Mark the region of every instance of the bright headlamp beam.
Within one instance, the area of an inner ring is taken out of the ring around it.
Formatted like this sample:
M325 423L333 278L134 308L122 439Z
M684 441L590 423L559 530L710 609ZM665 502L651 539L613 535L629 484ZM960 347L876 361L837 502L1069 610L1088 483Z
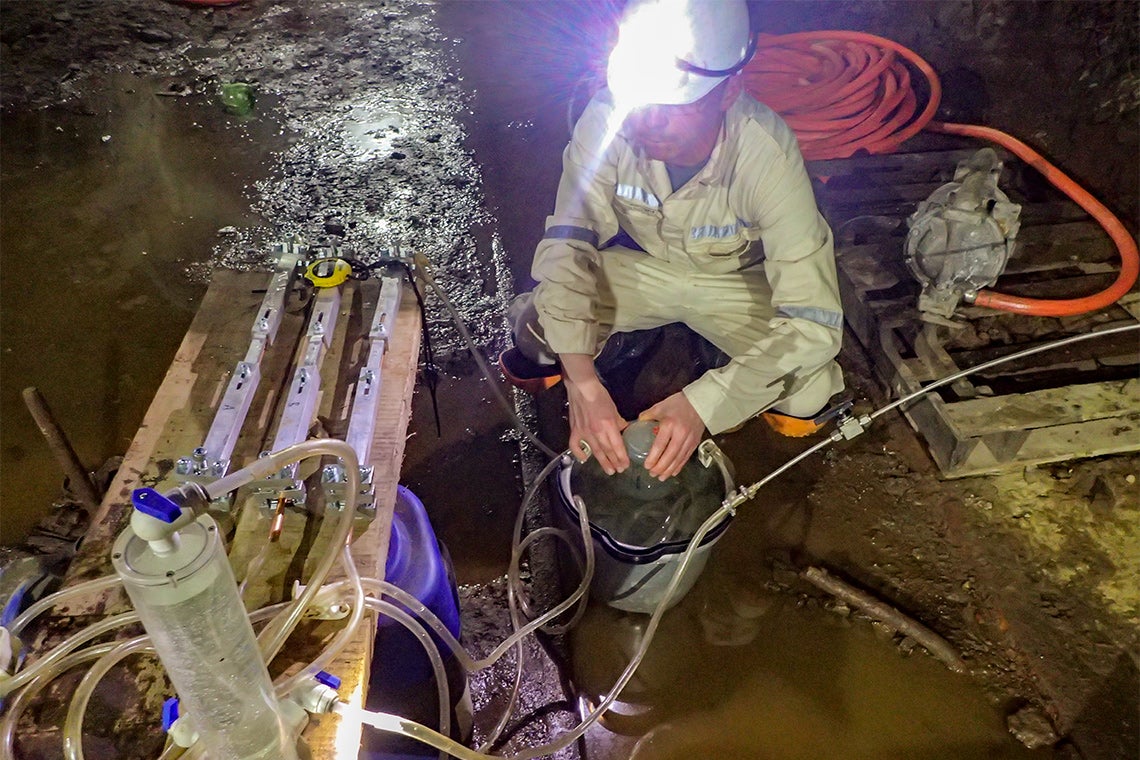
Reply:
M607 73L608 86L620 110L628 110L651 103L670 102L692 74L677 67L677 62L690 55L693 47L692 31L685 20L683 6L676 0L662 0L637 7L622 23L617 44L610 56Z

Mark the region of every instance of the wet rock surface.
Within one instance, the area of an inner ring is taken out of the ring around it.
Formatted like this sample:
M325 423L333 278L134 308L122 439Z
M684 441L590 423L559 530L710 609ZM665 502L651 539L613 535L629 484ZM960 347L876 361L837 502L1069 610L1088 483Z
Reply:
M212 266L264 267L268 243L296 233L312 243L342 245L363 261L377 261L396 244L426 254L437 279L488 356L506 343L503 307L510 292L526 285L526 267L554 188L549 182L504 192L503 186L551 172L529 157L552 154L555 173L560 146L551 120L486 116L487 93L473 93L452 56L458 40L441 31L436 6L381 1L251 2L211 9L139 0L112 4L90 0L3 3L0 19L0 72L4 109L64 108L82 115L119 72L161 81L154 97L216 102L221 84L243 81L253 89L253 118L279 123L272 166L248 191L250 207L265 223L221 229L212 256L190 268L204 282ZM709 578L730 576L802 607L828 610L843 626L871 626L864 616L811 590L798 577L803 566L819 562L934 629L962 653L971 671L1007 709L1009 729L1027 746L1056 747L1057 757L1128 758L1138 745L1136 632L1140 627L1140 458L1124 456L1031 468L1001 476L941 482L921 443L899 417L806 463L764 493L765 510L744 511L721 545ZM920 50L946 76L948 118L987 121L1043 146L1132 223L1137 216L1135 78L1119 60L1135 60L1135 16L1126 3L1098 3L1083 15L1065 3L974 2L757 4L770 32L842 26L868 28ZM409 458L416 492L454 501L443 521L451 526L473 512L496 530L492 549L469 546L470 535L448 535L461 577L494 578L505 566L504 530L513 513L514 476L501 477L494 494L455 494L453 476L465 481L476 469L518 473L516 437L506 433L444 308L428 293L428 315L446 385L461 398L444 412L471 413L475 421L436 441L425 392L419 391ZM508 727L507 748L530 746L575 723L550 655L532 642L520 721ZM461 592L467 640L479 655L508 633L502 580L467 584ZM756 636L751 613L771 600L698 591L693 604L705 603L703 634L724 645ZM747 483L756 480L801 449L754 423L722 443ZM478 739L513 678L510 658L474 681ZM885 400L862 356L850 348L842 359L857 400L868 410ZM111 734L95 738L88 756L130 756ZM556 394L540 402L537 413L545 423L563 412ZM904 655L915 651L914 641L885 631ZM464 122L481 124L482 132L468 136Z

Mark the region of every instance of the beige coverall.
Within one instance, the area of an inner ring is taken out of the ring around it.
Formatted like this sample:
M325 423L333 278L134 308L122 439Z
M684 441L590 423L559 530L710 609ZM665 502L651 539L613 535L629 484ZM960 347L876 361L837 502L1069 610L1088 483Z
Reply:
M620 134L604 145L612 109L604 90L585 110L566 149L554 214L547 219L545 236L537 248L531 273L538 282L533 298L545 342L553 353L597 353L610 333L653 328L673 322L684 323L727 354L732 361L692 382L682 390L712 435L728 429L770 407L798 416L814 415L844 383L834 358L840 348L842 319L830 229L818 211L798 147L791 130L773 111L743 93L726 112L724 127L707 164L679 190L672 189L664 163L645 158ZM598 251L621 227L645 252L614 246Z

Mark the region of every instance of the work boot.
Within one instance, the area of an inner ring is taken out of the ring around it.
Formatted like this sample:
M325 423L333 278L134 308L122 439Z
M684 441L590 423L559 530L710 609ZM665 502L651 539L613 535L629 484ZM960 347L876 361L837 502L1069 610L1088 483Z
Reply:
M514 386L531 395L535 395L559 383L562 379L560 367L557 363L549 365L541 365L526 357L518 347L513 347L501 353L498 358L500 368L505 378Z
M800 417L772 410L763 412L761 416L770 427L778 433L787 437L792 437L796 438L809 436L821 430L829 421L846 413L851 409L853 404L851 395L845 391L833 395L821 411L810 417Z

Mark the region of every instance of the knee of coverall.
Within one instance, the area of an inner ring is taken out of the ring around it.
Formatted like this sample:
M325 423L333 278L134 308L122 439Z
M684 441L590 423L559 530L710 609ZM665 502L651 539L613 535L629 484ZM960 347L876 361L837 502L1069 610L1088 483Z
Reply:
M552 352L546 342L534 302L533 291L515 295L508 307L507 316L515 345L526 358L542 366L550 366L558 363L557 355Z
M507 315L515 344L526 358L542 366L549 366L557 363L557 356L551 350L545 339L533 298L533 291L515 296L508 307ZM599 372L614 368L628 361L643 357L660 342L661 328L621 333L611 333L604 338L602 344L596 351L595 358Z
M771 409L781 413L803 418L813 417L824 408L833 395L843 390L845 386L842 371L838 363L833 360L814 372L796 380L799 387L791 394L773 405Z

